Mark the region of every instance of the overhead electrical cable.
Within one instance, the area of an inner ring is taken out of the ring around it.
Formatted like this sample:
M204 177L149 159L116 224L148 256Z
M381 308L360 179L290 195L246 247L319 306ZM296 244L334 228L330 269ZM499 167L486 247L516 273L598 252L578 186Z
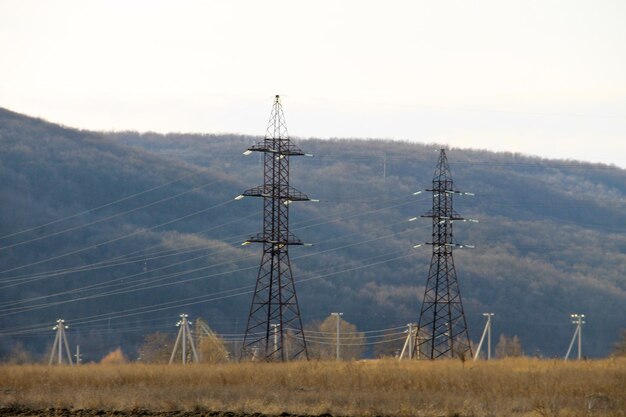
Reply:
M0 282L11 282L16 279L27 282L32 282L27 279L22 280L21 278L52 277L63 274L81 272L126 264L129 262L125 262L114 264L107 264L112 260L105 260L79 267L62 269L46 272L9 277L0 279ZM346 216L339 217L314 224L293 228L293 230L300 230L348 219L374 213L387 209L411 203L409 202L396 205L388 206L373 210L369 210L365 212L353 214ZM238 219L200 232L200 233L212 230L237 221L242 219ZM146 261L152 258L141 258L133 262ZM124 258L128 255L121 255L112 259ZM241 235L234 235L232 239L240 238ZM295 223L294 226L307 222L307 221ZM251 213L243 218L251 217L254 213ZM101 267L88 268L92 266L102 265ZM223 242L227 242L232 238L226 238ZM147 249L142 249L133 253L141 252ZM152 246L155 247L162 246L162 244ZM7 287L0 287L1 289ZM325 241L317 243L323 243Z
M141 256L132 257L132 256L145 251L166 245L163 241L162 243L104 260L93 263L75 267L59 269L51 271L26 274L2 278L0 278L0 283L28 280L29 278L44 277L45 278L88 271L124 265L131 263L144 262L156 259L160 259L164 257L175 256L202 250L206 250L206 244L197 244L168 249L154 252L150 252ZM192 236L217 229L250 217L255 213L252 213L231 221L194 233ZM241 240L243 234L239 234L220 239L219 243L234 243ZM125 260L120 262L115 263L116 260Z
M126 284L124 281L144 275L150 274L160 270L168 269L186 263L194 261L218 254L233 249L231 248L225 248L219 251L203 255L157 268L148 271L144 271L81 287L57 293L44 295L20 300L0 303L1 308L0 312L7 311L4 307L22 304L26 304L43 299L65 295L73 294L89 290L99 290L113 286ZM163 275L155 277L149 277L139 281L133 281L130 287L133 288L145 284L147 280L149 283L157 281L163 280L182 275L227 264L251 257L253 255L246 255L241 257L195 269Z
M194 188L150 203L139 207L134 208L99 219L83 224L67 228L63 230L36 237L31 239L0 247L0 250L4 250L24 245L30 243L42 240L77 230L97 224L105 222L109 220L154 206L181 196L210 186L219 181L214 181Z
M125 288L76 298L70 300L49 302L49 303L32 306L24 307L2 308L0 311L4 315L8 315L26 312L59 305L103 297L113 295L118 295L143 290L158 288L165 286L178 285L192 281L220 276L236 272L253 269L253 267L238 269L200 277L194 277L174 282L146 286L146 284L153 284L156 282L185 275L214 267L232 263L239 259L235 259L218 264L205 266L185 271L172 273L168 275L150 278L140 282L135 282ZM292 258L295 260L309 257L367 243L378 240L387 238L425 228L426 226L419 226L399 232L348 244ZM26 300L21 300L8 305L5 304L4 307L12 305L21 304L51 297L55 295L50 296L41 296ZM109 282L129 279L146 273L145 271L128 276L117 278ZM80 290L93 288L98 289L104 289L95 285L81 288ZM75 293L77 290L70 290L56 295L62 295ZM356 234L360 234L362 232L357 232L339 237L342 238ZM166 269L178 264L167 265L158 269ZM240 258L241 260L255 255L251 254ZM181 261L180 265L189 261ZM193 260L207 256L208 255L204 255ZM404 223L407 221L402 221L398 223ZM335 238L329 240L332 241L337 239ZM369 259L375 259L379 256L372 258Z
M82 211L78 213L54 220L47 223L36 226L6 235L0 237L1 240L21 234L29 232L55 224L99 210L137 197L144 194L160 189L194 176L200 175L202 173L192 173L194 174L189 174L161 185L118 199L93 208Z
M49 273L45 272L3 279L0 279L0 283L6 283L17 282L17 284L4 286L0 287L2 289L42 279L95 270L108 268L130 264L134 264L174 256L178 256L200 251L206 251L208 248L206 244L196 245L181 248L162 251L166 253L156 256L142 257L126 260L122 262L112 263L107 263L99 262L86 265L83 267L77 267L73 268L56 270ZM221 240L217 242L224 244L235 243L241 240L243 235L240 235L231 237L227 240ZM220 251L229 250L225 248ZM211 255L212 253L206 254Z
M139 234L148 232L156 229L206 212L219 207L232 203L234 200L231 199L215 205L171 220L148 228L142 228L131 233L102 242L94 244L75 250L51 257L38 261L32 262L28 264L8 269L0 272L2 274L18 270L56 260L92 249L128 238Z
M254 291L254 285L216 292L212 294L208 294L197 296L150 305L85 317L72 321L74 326L109 320L117 319L167 310L174 308L179 308L213 301L217 301L249 294ZM402 255L345 269L298 280L298 283L308 282L362 269L381 264L413 256L418 252L413 250ZM12 335L32 332L38 329L48 329L49 326L34 325L31 329L16 328L12 329L3 329L0 333L4 335ZM391 254L397 254L396 250L379 256L385 256Z
M179 281L159 284L155 284L155 282L177 277L231 263L240 259L232 260L216 264L193 269L187 271L177 272L162 276L152 278L148 278L141 282L135 282L125 288L120 288L85 296L75 298L68 300L52 301L44 304L40 304L32 306L5 308L0 309L0 313L4 316L30 311L39 310L44 308L82 301L95 299L113 295L117 295L174 285L178 285L185 282L217 276L253 269L253 267L238 269L197 278L191 278ZM241 259L254 257L252 253L239 258ZM40 296L43 298L49 298L46 296ZM147 286L150 283L155 285ZM99 290L104 288L95 288Z

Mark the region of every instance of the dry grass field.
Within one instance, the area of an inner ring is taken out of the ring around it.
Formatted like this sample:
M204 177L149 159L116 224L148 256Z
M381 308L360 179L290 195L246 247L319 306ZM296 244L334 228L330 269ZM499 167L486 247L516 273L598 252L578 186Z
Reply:
M0 407L24 407L36 410L50 408L113 410L191 411L193 415L205 414L208 410L227 411L241 414L260 413L274 415L285 413L304 415L332 414L338 416L620 416L626 416L626 359L612 359L566 363L560 360L538 360L525 358L463 364L459 361L425 361L399 362L395 360L344 362L249 363L213 365L83 365L79 367L50 367L39 365L0 365Z

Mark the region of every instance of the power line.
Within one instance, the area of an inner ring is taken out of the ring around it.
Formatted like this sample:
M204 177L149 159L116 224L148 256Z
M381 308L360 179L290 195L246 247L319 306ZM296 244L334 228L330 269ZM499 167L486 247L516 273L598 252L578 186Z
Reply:
M164 198L148 204L118 213L96 220L80 225L75 226L59 231L36 237L31 239L0 247L0 250L3 250L21 246L30 243L42 240L87 227L107 221L128 214L148 208L179 197L186 194L200 190L214 184L219 181L215 181L208 183L180 193L175 195Z
M202 173L192 173L194 174L189 174L161 185L145 190L99 206L71 215L51 221L50 222L9 234L0 237L1 240L21 234L25 233L49 226L58 223L95 211L123 202L158 189L162 188L191 177L199 175Z
M232 199L201 210L191 213L157 225L147 228L143 228L134 232L112 239L75 250L24 265L5 270L0 272L1 274L37 265L59 259L95 248L125 239L129 237L148 232L167 225L201 214L216 208L232 203Z
M148 273L145 270L144 272L128 275L111 280L75 289L60 293L21 300L16 302L2 303L0 305L7 305L31 302L40 299L48 298L52 296L75 293L84 290L98 288L105 284L118 281L121 281ZM352 243L300 256L293 259L300 259L359 245L391 237L426 227L425 225L407 230ZM210 265L195 269L168 275L164 277L157 277L150 280L152 282L165 279L190 273L220 265L237 261L237 258L217 265ZM205 257L211 256L221 252L229 250L229 247L223 250L215 252L195 258L167 265L148 272L154 272L160 270L169 268L176 265L185 263ZM361 234L360 231L325 240L317 243L331 242L335 240ZM403 219L402 221L392 224L389 226L405 223ZM245 256L238 259L244 259L249 256ZM135 283L135 287L140 284L144 283ZM75 300L71 300L71 302L77 301L82 299Z
M112 290L105 292L62 301L51 302L35 306L22 307L9 309L2 309L3 316L37 310L49 307L82 301L95 299L115 295L120 295L134 292L175 285L212 277L225 275L252 269L254 267L241 268L229 271L206 276L190 278L183 280L147 286L146 285L154 282L177 277L202 270L211 268L225 264L229 264L233 261L227 261L222 263L198 268L188 271L178 272L150 279L146 282L134 283L129 288ZM251 254L241 258L248 258L254 256Z
M162 267L130 275L128 275L103 282L106 283L125 280L124 279L141 275L158 270L204 258L232 249L229 247L216 252L206 254L193 258L182 261L172 263ZM44 279L53 277L58 275L53 274L54 275L38 275L30 279L25 279L18 282L0 287L0 289L4 289ZM70 271L73 272L84 272L102 268L106 268L114 266L118 266L130 263L145 262L152 259L157 259L161 257L157 257L153 258L146 258L141 260L137 260L110 265L102 266L98 268L89 268ZM183 254L197 252L201 250L206 250L206 248L202 248L186 252L180 252L167 255L168 256L179 256ZM89 286L69 291L75 292L84 288L101 285L101 283L93 284ZM57 274L60 275L68 275L67 274Z
M182 299L145 306L132 308L125 310L84 317L75 321L75 325L79 325L134 316L144 314L148 314L171 309L178 308L236 297L252 293L254 286L247 286L221 291L212 294L195 296ZM353 267L345 269L298 280L299 283L308 282L342 274L401 259L413 256L418 252L413 250L405 254L382 260L363 264ZM46 328L38 324L24 327L9 329L4 329L0 334L5 335L15 335L27 333L39 332ZM382 256L397 254L397 250L379 256Z
M522 156L530 161L491 159L493 160L467 159L453 159L454 165L469 166L480 166L503 167L509 168L514 167L532 167L546 169L556 168L579 169L587 170L592 169L599 170L624 171L624 169L614 165L581 161L566 162L562 160L548 159L530 156ZM424 164L432 161L428 158L421 158L418 156L397 156L387 153L385 157L383 154L355 154L341 153L341 155L333 154L326 154L319 152L315 154L316 158L310 162L320 162L336 160L343 162L350 161L371 161L371 160L393 162L400 162L415 165ZM507 152L496 152L502 155L502 159L511 159ZM481 152L477 151L460 150L460 152ZM421 145L425 148L430 148L426 145ZM538 159L536 161L532 160L534 158Z
M36 310L43 308L74 302L82 301L112 295L118 295L140 290L151 289L175 284L169 283L147 287L143 286L149 283L163 280L234 262L240 259L245 259L253 255L248 255L240 258L227 261L220 263L149 279L143 282L134 282L130 288L123 289L83 297L70 300L53 302L41 305L9 309L3 307L0 311L6 314L12 314ZM147 272L141 272L88 286L55 294L31 298L14 302L10 302L10 304L2 303L6 306L26 303L55 296L74 293L88 289L101 289L104 284L124 280L145 274ZM293 259L300 259L368 243L406 233L426 227L425 225L407 230L356 242L296 257ZM181 281L177 281L178 284L205 278L219 276L250 269L252 268L244 268L206 276L192 278ZM213 255L223 251L219 251L210 254L158 268L149 272L170 268L170 267ZM360 234L362 232L356 232L319 242L322 243ZM405 223L405 219L401 221L390 225L391 226L398 224ZM229 250L227 247L224 251Z
M137 251L115 257L108 260L98 262L78 267L60 269L52 271L32 274L27 274L9 277L0 279L0 282L9 282L15 279L35 277L52 277L67 273L83 272L95 269L104 268L125 264L128 262L113 264L108 262L118 259L124 259L135 253L140 253L153 248L164 245L161 243L148 248L144 248ZM379 212L388 209L406 205L413 201L408 201L403 203L391 205L360 213L353 214L348 216L338 217L317 223L294 228L294 230L299 230L314 227L339 221ZM196 233L202 233L216 229L235 222L241 221L242 219L251 217L255 213L251 213L241 218L201 231ZM299 222L294 224L294 226L307 223L310 221L327 217L321 216L319 217ZM388 200L386 201L393 201L411 196L414 194L409 194L399 198ZM231 237L220 239L224 242L228 242ZM138 258L142 261L150 260L152 258ZM98 268L88 269L88 267L102 265ZM241 235L232 236L232 238L240 238Z
M37 278L41 277L46 278L69 274L95 270L129 264L130 263L144 262L165 257L180 255L202 250L206 250L206 244L198 244L185 246L174 249L168 249L154 252L150 252L141 256L131 257L133 255L165 245L165 243L162 243L104 260L76 267L59 269L51 271L19 275L0 279L0 283L4 282L23 281L32 278ZM251 217L253 213L247 215L225 223L197 232L194 236L198 233L203 233L217 229L242 220ZM242 239L243 234L239 234L220 239L220 243L233 243ZM125 260L122 262L112 263L117 260Z
M372 330L368 331L357 331L351 332L343 331L342 334L345 335L351 335L372 334L383 333L391 331L395 331L406 328L404 326L393 327L389 328ZM335 334L335 332L329 332L310 330L305 330L307 333L323 335L328 335L332 338ZM375 335L369 337L387 337L386 333L381 335ZM400 332L397 334L401 334L404 332Z
M6 308L0 309L4 316L32 311L55 306L110 296L113 295L121 295L142 290L146 290L187 283L193 281L216 277L254 269L254 267L249 267L241 268L204 276L190 278L178 281L149 286L144 286L147 284L196 272L236 261L236 259L217 264L186 271L174 273L165 276L157 277L147 282L135 283L129 288L114 290L107 292L90 295L63 301L51 302L34 306L10 308ZM353 246L357 244L368 243L369 241L355 243L319 252L317 253L324 253ZM367 258L371 260L377 259L388 255L389 253ZM315 255L311 254L293 258L298 259ZM254 256L251 254L238 259L244 259ZM358 260L350 260L346 264L358 262ZM391 234L383 237L384 238L391 236ZM32 299L27 301L37 301ZM46 295L41 297L47 298Z
M63 295L73 294L84 291L96 289L100 290L109 287L117 285L122 285L124 280L180 265L186 263L212 256L231 249L231 247L223 250L168 265L149 271L145 271L86 286L79 288L65 291L58 293L10 302L0 304L5 307L11 305L24 304L43 299ZM85 299L98 298L102 296L120 294L130 292L134 290L156 288L150 287L137 288L147 284L179 276L228 264L251 257L251 255L244 255L244 256L219 263L205 266L184 271L172 273L152 278L146 278L142 281L132 283L131 287L125 289L121 292L114 290L111 292L93 295L86 298L75 299L66 302L73 302ZM20 311L28 311L43 308L39 306L36 307L32 306L25 310L17 310ZM0 311L5 312L9 309L16 313L15 309L10 309L2 308ZM55 302L50 305L55 305L64 304L65 302ZM166 286L172 284L162 284Z

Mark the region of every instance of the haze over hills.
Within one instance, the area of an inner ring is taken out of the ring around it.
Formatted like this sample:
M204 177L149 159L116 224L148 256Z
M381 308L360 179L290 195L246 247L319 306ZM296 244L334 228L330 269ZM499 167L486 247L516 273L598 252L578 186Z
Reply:
M263 182L258 156L243 157L242 151L261 138L233 135L140 134L135 132L99 133L67 128L0 109L0 188L0 356L19 341L34 354L41 354L53 340L52 323L61 316L70 324L72 342L80 344L86 360L96 360L119 345L132 356L144 335L158 330L172 332L179 312L202 317L219 333L239 336L244 330L261 247L239 245L249 236L261 230L261 203L257 199L232 200L239 193ZM592 357L608 355L621 327L626 327L626 171L611 166L451 148L448 153L456 188L477 194L455 199L456 210L466 217L480 219L480 223L455 225L457 241L476 245L475 249L454 251L471 338L477 342L483 327L482 312L494 312L494 334L518 335L527 354L563 356L574 329L568 314L585 313L584 352ZM429 210L430 198L427 193L416 196L412 192L429 187L439 146L376 140L295 139L298 146L315 157L292 159L291 184L321 203L296 203L291 210L292 232L315 246L290 250L304 325L339 310L362 331L395 328L417 320L430 257L429 247L411 248L430 239L429 219L406 221Z

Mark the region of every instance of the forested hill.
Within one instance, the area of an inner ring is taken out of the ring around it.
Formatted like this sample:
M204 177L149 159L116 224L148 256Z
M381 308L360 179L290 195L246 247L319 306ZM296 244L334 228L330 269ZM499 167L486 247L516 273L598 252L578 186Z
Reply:
M261 138L231 135L100 133L70 129L0 109L0 188L0 348L6 352L19 342L34 354L41 354L53 340L52 323L61 316L71 324L73 343L80 343L87 360L95 360L120 345L132 356L144 335L156 331L174 332L178 313L201 316L218 332L236 339L244 330L261 249L257 245L239 246L245 238L261 230L261 201L250 197L236 202L232 197L263 182L259 155L242 156L243 150ZM477 247L454 252L471 337L477 342L484 324L483 312L494 312L494 334L518 335L527 354L563 356L573 333L569 313L585 313L584 350L590 357L608 355L621 327L626 327L626 171L610 166L453 148L447 151L456 188L477 194L455 198L455 209L464 216L481 222L455 224L455 239ZM430 240L429 219L407 222L430 209L430 195L412 193L429 187L440 146L376 140L324 140L295 138L298 146L315 157L291 158L291 185L321 202L291 205L292 232L313 246L290 251L305 325L338 310L362 331L396 328L417 320L430 257L428 245L414 250L412 245Z

